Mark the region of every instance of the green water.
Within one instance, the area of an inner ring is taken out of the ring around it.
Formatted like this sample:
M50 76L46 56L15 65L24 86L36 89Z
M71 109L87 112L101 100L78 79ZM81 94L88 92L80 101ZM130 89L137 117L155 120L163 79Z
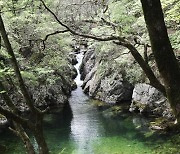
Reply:
M151 154L156 153L167 154L171 152L166 148L158 152L157 151L158 148L167 143L169 144L167 141L168 136L152 135L146 126L146 120L140 117L130 115L126 114L123 114L115 118L111 118L105 114L106 116L93 105L93 101L83 93L80 86L83 82L79 80L79 74L75 81L77 82L78 86L76 90L72 92L72 96L69 100L69 105L67 104L63 112L58 112L51 114L46 115L44 122L44 130L47 142L52 154ZM0 154L25 154L25 150L21 141L10 132L6 130L6 132L0 134L0 145L5 145L7 148L6 152L0 152ZM31 139L36 149L37 145L33 138ZM177 150L176 148L176 153L172 154L178 154ZM168 146L171 147L171 144ZM78 64L76 67L78 68Z
M47 142L52 154L148 154L155 153L155 149L162 144L166 142L165 138L160 136L149 136L150 133L146 127L143 127L144 120L139 117L136 117L125 115L120 116L116 118L111 118L103 116L102 112L92 105L92 101L86 96L82 93L80 87L75 91L74 91L70 100L70 106L66 106L65 113L58 113L50 114L45 117L44 123L44 128ZM4 154L24 154L25 150L20 140L11 133L12 132L7 131L0 135L0 144L6 145L8 149ZM84 96L79 97L75 98L77 93ZM35 146L36 148L36 144L33 138L31 138Z

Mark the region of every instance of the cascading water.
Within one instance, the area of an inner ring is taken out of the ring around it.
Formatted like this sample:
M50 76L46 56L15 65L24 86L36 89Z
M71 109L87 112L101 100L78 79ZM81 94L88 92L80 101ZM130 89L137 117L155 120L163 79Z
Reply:
M167 139L161 136L151 136L150 132L148 132L140 128L144 125L144 121L143 121L137 117L133 117L130 115L125 116L123 115L116 118L108 117L106 116L94 106L92 105L94 100L91 99L83 93L81 86L82 82L80 79L79 67L82 61L83 53L77 54L78 64L75 66L78 72L78 74L75 80L77 84L77 88L73 91L66 108L61 112L46 115L44 122L44 131L47 143L52 154L146 154L151 154L158 153L154 149L158 147L156 146L165 144L166 148L159 152L163 154L168 152L168 147L172 147L172 144L166 143ZM0 134L0 145L7 145L6 152L2 152L0 148L0 154L24 154L25 150L20 140L7 130L6 132Z
M73 118L71 122L71 139L74 140L77 147L77 148L75 151L75 153L81 154L88 153L93 153L91 145L91 141L99 136L99 129L101 126L99 122L97 112L95 108L89 103L89 97L84 94L82 90L81 86L83 82L84 81L80 80L80 76L79 67L82 61L83 55L82 51L81 53L77 55L77 58L78 62L75 67L77 70L78 74L75 80L75 81L77 85L77 89L72 92L72 95L70 99L69 98L70 105L72 109L73 114ZM101 134L103 130L101 128Z

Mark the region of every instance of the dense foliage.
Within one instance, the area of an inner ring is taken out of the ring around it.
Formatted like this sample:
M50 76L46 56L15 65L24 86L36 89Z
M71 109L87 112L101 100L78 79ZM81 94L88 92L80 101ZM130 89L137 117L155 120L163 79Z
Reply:
M132 56L127 45L119 46L117 39L105 43L99 39L100 43L97 38L113 36L117 36L129 41L132 46L137 50L143 60L154 73L156 77L161 84L162 78L156 65L156 61L150 47L149 37L146 26L140 1L134 0L116 0L88 1L84 0L68 1L65 0L61 1L57 0L53 1L47 0L42 1L18 0L6 1L0 0L0 9L5 25L6 30L18 63L21 74L36 106L42 106L43 98L50 99L41 95L43 93L49 93L49 89L54 89L57 91L62 91L64 97L70 93L75 75L74 69L69 59L69 55L77 44L83 44L83 41L88 42L85 46L94 49L96 57L101 62L97 69L98 76L102 76L110 66L112 70L116 70L125 79L132 84L141 82L152 83L146 76L142 67L140 67L136 58ZM5 44L0 35L0 78L3 82L7 90L1 90L0 94L8 93L11 99L15 101L15 105L19 107L21 103L24 103L21 90L18 84L18 79L16 76L16 71L13 69L11 61L12 57L7 53ZM161 0L171 43L178 61L180 54L180 11L180 2L176 0ZM1 105L7 107L1 97L0 100ZM70 88L64 87L63 83L69 84ZM53 87L60 83L60 85L57 89ZM85 38L95 38L95 39L88 40ZM5 117L0 114L0 119ZM49 6L50 10L45 7Z

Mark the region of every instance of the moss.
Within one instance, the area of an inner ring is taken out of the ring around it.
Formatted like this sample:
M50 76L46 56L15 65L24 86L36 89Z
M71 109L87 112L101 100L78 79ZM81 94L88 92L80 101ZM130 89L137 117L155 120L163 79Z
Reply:
M174 125L171 120L169 120L163 117L158 117L156 118L152 120L151 119L150 126L153 130L153 128L159 128L156 130L160 129L161 131L161 133L166 133L168 131L169 127L169 126Z
M146 104L140 103L142 102L135 101L134 104L135 107L138 108L139 111L144 110L146 108Z
M0 114L0 118L4 118L4 116Z
M104 102L97 100L92 100L92 104L96 107L104 107L108 105Z
M167 153L168 154L179 154L180 144L180 135L178 134L179 135L174 135L166 140L168 141L166 142L165 143L160 145L154 150L154 154L156 153L157 154Z

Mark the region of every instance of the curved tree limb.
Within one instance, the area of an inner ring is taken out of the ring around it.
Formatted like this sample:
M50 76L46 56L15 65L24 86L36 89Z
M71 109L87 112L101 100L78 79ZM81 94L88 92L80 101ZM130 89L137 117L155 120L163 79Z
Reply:
M9 119L11 119L20 124L24 126L28 126L28 124L27 120L17 115L10 111L5 109L0 106L0 113Z
M116 36L110 36L102 37L96 36L85 34L84 34L77 32L62 22L61 22L54 12L49 8L47 6L43 0L40 0L47 11L50 12L58 23L65 28L71 33L74 35L76 35L82 37L93 39L99 41L111 41L115 40L124 41L124 37Z
M59 24L67 29L71 34L76 35L81 37L93 39L99 41L114 41L112 42L118 45L124 46L124 47L128 48L132 55L138 63L145 73L149 80L151 85L156 88L164 94L165 97L166 95L166 93L165 88L157 78L153 72L150 66L146 62L141 55L137 50L125 37L115 36L110 36L102 37L90 35L79 33L74 30L67 25L60 21L59 19L53 11L49 8L47 6L43 0L40 0L47 11L51 13L55 19Z
M68 30L65 30L61 31L56 31L52 33L47 34L44 39L41 40L43 45L43 50L45 50L45 45L46 47L45 42L46 40L47 42L48 37L54 35L61 33L64 33L70 31Z

